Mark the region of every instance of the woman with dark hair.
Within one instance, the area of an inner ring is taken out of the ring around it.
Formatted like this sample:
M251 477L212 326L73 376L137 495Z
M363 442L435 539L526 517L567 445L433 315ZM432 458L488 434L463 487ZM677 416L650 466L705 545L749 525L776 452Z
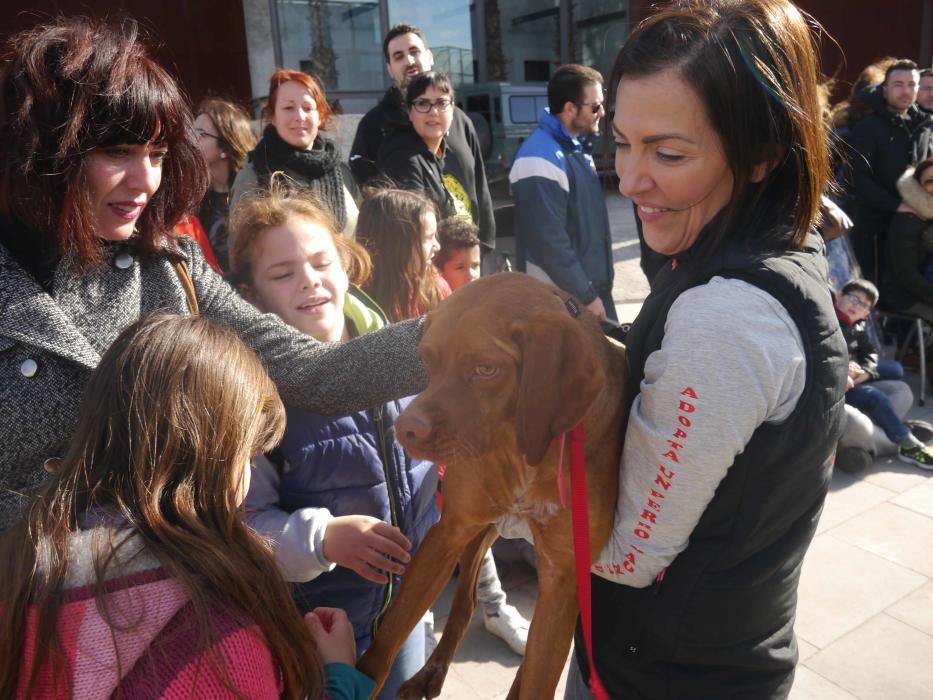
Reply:
M257 146L248 156L247 162L234 181L230 207L235 207L241 195L258 188L268 189L271 174L282 171L297 187L313 191L328 207L340 232L351 237L355 228L358 209L355 201L356 187L348 166L341 158L335 142L323 135L333 115L322 86L312 77L300 71L281 69L274 72L270 78L269 94L262 115L268 123Z
M933 156L907 169L896 184L902 199L888 229L887 243L888 249L887 262L880 301L882 307L915 315L933 323Z
M156 309L183 314L195 312L233 328L260 356L287 403L323 413L345 414L399 396L417 393L423 385L423 371L414 351L421 331L418 322L398 324L334 348L292 330L273 315L261 315L206 265L195 241L170 234L173 225L202 201L208 177L195 138L191 115L173 79L149 57L132 22L118 29L84 19L64 19L9 38L0 83L0 254L0 474L0 528L8 527L16 518L24 498L44 480L43 463L66 452L77 417L79 399L90 374L111 342L129 324Z
M229 271L227 228L230 193L236 175L244 166L247 154L256 146L256 139L252 131L248 114L241 107L230 101L213 97L202 100L196 108L194 124L200 150L207 166L210 179L209 187L198 211L198 217L221 269L225 273Z
M446 136L452 124L455 96L452 84L445 74L428 71L413 78L408 85L405 96L409 123L395 126L386 136L380 148L377 164L381 172L400 187L424 193L434 201L442 219L459 214L473 219L469 197L461 185L462 196L456 198L447 186L450 180L445 178Z
M626 338L630 397L614 531L593 567L593 654L597 672L611 698L784 698L791 688L798 651L793 631L800 566L814 533L831 477L831 458L842 427L848 358L830 297L822 241L813 231L829 171L827 141L816 92L819 81L814 43L806 18L788 0L683 0L656 12L633 32L617 56L613 71L615 112L612 124L620 191L635 203L648 246L671 259L652 280L652 290ZM592 675L580 634L566 697L590 697L581 679Z

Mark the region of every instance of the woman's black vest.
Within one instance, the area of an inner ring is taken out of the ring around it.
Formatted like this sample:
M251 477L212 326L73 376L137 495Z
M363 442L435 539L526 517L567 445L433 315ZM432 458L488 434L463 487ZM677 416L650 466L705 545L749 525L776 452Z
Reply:
M831 458L844 423L844 396L847 355L830 296L821 240L810 235L804 250L757 253L739 244L704 259L689 254L665 266L654 279L652 291L626 339L633 399L640 385L647 357L661 346L668 310L682 292L718 276L743 280L769 293L783 305L799 329L806 354L806 385L793 412L782 424L758 426L743 452L734 461L690 537L689 546L670 564L661 582L641 590L592 576L595 663L613 699L783 698L789 691L798 654L793 628L802 560L815 531L831 476ZM578 624L576 643L578 661L586 679L588 669Z

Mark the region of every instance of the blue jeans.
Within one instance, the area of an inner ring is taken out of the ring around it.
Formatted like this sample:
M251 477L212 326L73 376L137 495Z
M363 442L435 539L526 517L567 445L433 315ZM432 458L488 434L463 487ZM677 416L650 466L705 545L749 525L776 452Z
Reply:
M902 364L895 360L879 359L877 365L878 381L885 380L902 380L904 375L904 370Z
M869 382L857 385L845 393L845 402L868 416L885 434L893 443L898 444L911 433L909 428L898 416L889 397L883 392Z
M426 660L425 655L425 632L423 623L420 619L413 631L401 647L383 687L376 700L395 700L402 684L413 676L424 666Z

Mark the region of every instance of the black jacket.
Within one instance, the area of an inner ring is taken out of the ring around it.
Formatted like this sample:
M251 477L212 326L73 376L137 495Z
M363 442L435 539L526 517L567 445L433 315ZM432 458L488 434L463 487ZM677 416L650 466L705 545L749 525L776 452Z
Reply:
M806 384L791 415L780 424L760 424L721 482L690 537L689 544L668 567L662 581L645 588L635 588L593 576L593 651L599 673L611 697L629 700L720 700L761 700L787 697L798 655L793 631L797 589L803 558L814 535L831 477L830 459L843 426L847 355L828 290L822 244L811 235L803 251L756 252L734 245L704 260L696 248L678 257L678 266L663 266L654 279L651 292L626 339L632 394L637 395L647 358L662 345L669 308L681 293L718 275L740 279L768 292L784 306L800 331L806 355ZM588 677L588 667L578 624L576 649L578 664Z
M439 218L446 218L456 213L451 195L446 189L443 179L445 156L439 157L432 153L418 134L409 126L392 129L387 135L380 146L377 162L380 172L400 187L425 193L437 203L439 211ZM449 149L445 139L442 150L446 154Z
M463 184L470 198L475 222L480 230L480 238L487 250L494 248L496 232L493 206L488 186L480 144L471 120L461 109L455 108L451 129L446 139L447 152L444 159L447 171ZM379 104L364 115L359 124L350 152L350 167L354 178L360 187L381 174L378 162L381 146L386 135L399 128L411 127L398 89L393 87L386 92Z
M872 226L876 234L883 235L888 222L901 201L895 184L909 166L933 154L933 118L914 105L902 116L887 110L881 87L867 88L866 102L874 105L874 110L863 118L853 129L850 144L852 148L854 188L857 199L856 228Z
M933 197L913 177L913 169L908 169L898 182L898 190L902 197L903 204L894 215L888 228L886 266L881 293L881 306L894 310L902 310L917 302L933 305L933 283L927 280L924 270L927 260L933 253Z
M850 326L840 318L840 327L846 342L849 358L859 364L871 377L872 381L877 380L879 376L877 367L879 357L878 348L872 340L869 330L867 320L863 319Z

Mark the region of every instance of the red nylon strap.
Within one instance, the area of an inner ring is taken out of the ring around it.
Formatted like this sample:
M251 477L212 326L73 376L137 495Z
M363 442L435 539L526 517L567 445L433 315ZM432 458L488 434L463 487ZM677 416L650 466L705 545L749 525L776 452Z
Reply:
M609 700L609 696L598 675L592 654L592 612L590 566L590 550L588 516L588 505L584 450L585 438L583 424L579 423L570 432L571 486L571 509L575 558L577 592L585 647L590 670L590 690L597 700Z

